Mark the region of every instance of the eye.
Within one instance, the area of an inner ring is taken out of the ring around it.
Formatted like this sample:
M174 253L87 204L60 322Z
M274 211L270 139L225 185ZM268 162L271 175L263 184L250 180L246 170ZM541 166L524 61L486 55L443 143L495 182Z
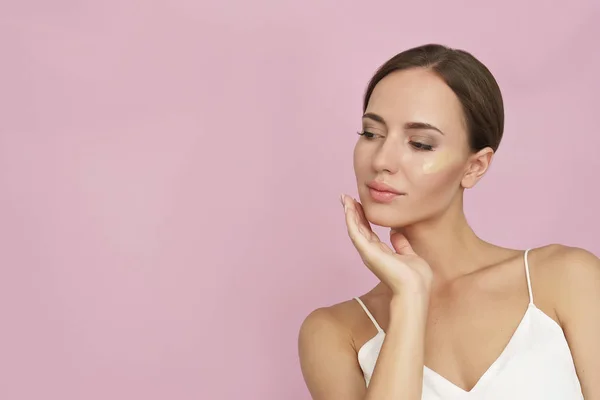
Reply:
M425 143L411 141L410 144L416 149L422 151L431 151L433 150L433 146L432 145L424 144Z
M379 135L369 132L365 130L361 131L363 132L357 132L357 134L364 137L368 140L371 140L375 138L375 136L379 136Z

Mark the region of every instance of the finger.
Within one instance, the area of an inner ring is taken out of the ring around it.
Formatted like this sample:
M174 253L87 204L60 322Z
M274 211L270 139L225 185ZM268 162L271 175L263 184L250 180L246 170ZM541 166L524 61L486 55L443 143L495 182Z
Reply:
M377 244L381 242L378 236L374 233L369 225L364 225L361 221L360 210L357 206L358 202L349 196L342 195L342 204L344 204L346 214L351 216L350 220L347 217L347 227L349 228L349 232L350 236L353 232L353 231L357 231L367 241L371 243ZM355 247L357 244L355 242ZM351 235L351 239L353 238ZM363 216L364 219L364 213Z
M348 198L348 196L342 195L342 202L344 209L346 223L349 235L353 236L359 235L363 236L366 241L367 237L364 234L364 230L360 230L360 226L356 212Z
M352 204L357 213L359 220L359 225L367 232L365 235L370 241L375 242L380 242L380 240L376 233L373 231L369 221L367 219L362 206L358 201L352 198Z
M353 200L354 206L355 206L358 212L360 219L361 222L367 227L369 231L373 231L368 220L367 219L362 206L361 203L354 199Z
M413 249L405 235L393 229L390 232L390 241L393 247L398 254L405 255L414 255L416 254Z
M348 233L358 251L363 251L366 244L372 241L372 232L361 224L359 215L353 201L350 201L349 196L342 195L342 201L344 208ZM377 241L379 241L377 237Z
M382 242L379 242L378 244L381 250L388 254L394 254L394 250L393 250L386 244Z
M359 247L363 248L365 244L369 242L369 239L364 230L360 228L358 221L358 217L355 210L350 207L349 208L347 203L344 203L345 220L348 233L355 247Z
M394 253L391 249L382 247L380 241L371 241L360 228L358 222L358 216L355 209L347 208L346 211L346 220L348 233L352 241L360 256L367 266L372 270L371 265L376 265L384 262L383 258Z
M358 231L360 233L368 239L368 235L366 235L364 229L360 229L361 227L358 214L357 214L353 199L343 194L341 198L346 218L347 227L350 229L351 225L354 225L354 231Z
M367 230L369 239L374 242L380 242L380 240L376 233L372 229L370 223L367 218L361 203L354 199L353 198L353 202L359 216L359 221L362 226Z

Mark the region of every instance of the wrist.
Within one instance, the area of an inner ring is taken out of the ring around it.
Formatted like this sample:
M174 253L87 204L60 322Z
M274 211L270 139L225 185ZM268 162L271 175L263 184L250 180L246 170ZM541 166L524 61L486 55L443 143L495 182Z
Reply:
M429 291L423 290L416 290L414 291L404 291L400 294L394 294L390 302L390 310L393 312L397 312L403 314L408 311L412 312L417 311L427 311L429 303L430 294Z
M420 293L422 294L408 296L404 295L395 295L391 298L389 313L389 325L388 330L414 331L414 329L425 328L428 314L429 300L429 294Z

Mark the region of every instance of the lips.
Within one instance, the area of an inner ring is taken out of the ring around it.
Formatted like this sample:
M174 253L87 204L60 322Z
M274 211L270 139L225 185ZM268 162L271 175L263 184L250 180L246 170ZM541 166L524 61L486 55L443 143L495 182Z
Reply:
M382 182L372 181L367 184L368 187L372 189L380 192L391 193L399 195L405 194L390 186Z

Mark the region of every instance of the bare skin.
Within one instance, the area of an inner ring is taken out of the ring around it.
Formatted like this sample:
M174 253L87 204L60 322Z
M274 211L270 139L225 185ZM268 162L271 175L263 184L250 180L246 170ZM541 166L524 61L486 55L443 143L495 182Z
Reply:
M525 312L529 301L522 250L504 248L481 240L467 223L463 209L463 190L473 187L485 174L493 158L493 151L489 148L474 152L469 149L460 103L444 82L428 70L417 69L392 73L377 84L363 119L363 129L371 134L360 136L355 149L354 164L360 202L346 196L344 212L349 235L365 264L382 282L361 297L387 335L370 384L367 390L357 358L358 349L376 334L376 329L356 301L352 300L315 310L304 320L299 337L299 351L302 370L313 399L420 399L423 364L468 392L506 346ZM600 260L585 250L559 245L550 245L530 251L529 262L536 306L561 326L567 338L586 400L600 398L600 277ZM373 180L381 181L406 194L389 203L373 202L366 184ZM392 248L382 244L370 228L370 223L390 227ZM408 122L425 122L435 126L443 133L429 129L413 129Z

